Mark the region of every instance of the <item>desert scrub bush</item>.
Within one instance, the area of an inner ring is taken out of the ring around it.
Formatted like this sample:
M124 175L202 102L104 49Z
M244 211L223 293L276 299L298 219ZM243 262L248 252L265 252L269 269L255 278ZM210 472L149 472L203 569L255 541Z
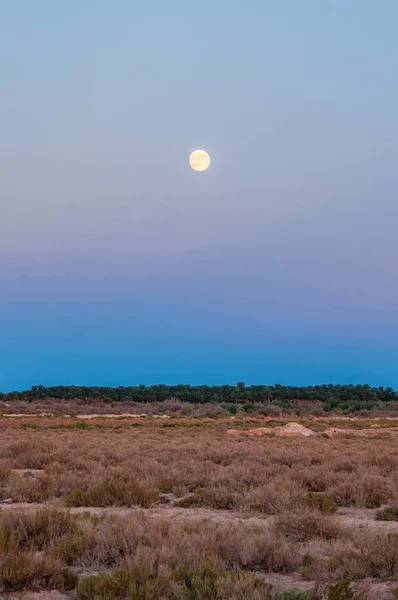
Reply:
M273 587L272 585L257 577L254 573L242 571L243 572L229 572L219 579L218 586L218 598L228 600L274 600Z
M398 507L386 507L376 513L376 520L383 521L398 521Z
M1 453L3 457L11 459L13 468L42 469L46 467L51 461L54 446L46 441L41 439L29 438L31 439L23 439L22 441L11 443L9 446L5 447L3 452ZM24 437L30 433L29 431L24 431L23 434ZM36 436L36 431L31 433Z
M322 566L322 563L320 559L314 556L306 553L303 557L302 562L301 574L303 578L307 580L311 580L315 579Z
M15 548L23 550L32 550L39 552L57 544L59 540L67 536L76 535L79 533L79 529L76 518L66 512L53 509L42 509L31 514L13 513L9 513L2 516L0 523L0 551L7 553Z
M234 572L224 572L220 573L205 566L201 569L197 571L188 568L183 564L173 576L180 585L174 592L173 597L176 600L274 600L275 596L272 592L272 585L265 582L251 573L243 572L238 573Z
M148 567L142 565L138 565L132 568L123 570L118 570L111 574L103 574L95 576L91 576L81 580L77 586L77 593L79 600L119 600L123 599L128 600L156 600L161 597L170 598L169 582L153 575Z
M13 554L8 553L4 554L0 553L0 592L9 592L22 590L27 588L36 589L55 588L61 590L74 589L77 582L77 578L70 570L66 569L58 559L46 556L40 556L30 551L20 551Z
M386 498L385 494L380 490L372 490L367 496L365 500L365 507L370 509L374 508L378 508L382 505Z
M351 583L352 579L340 579L334 584L329 586L327 594L327 600L350 600L354 598L354 595L350 588Z
M287 478L283 475L277 475L265 484L259 484L251 489L244 495L241 505L242 509L271 515L283 513L284 511L293 510L302 505L306 496L306 489L298 482Z
M36 479L26 474L24 477L10 478L6 488L6 494L16 502L41 503L45 501L49 498L51 483L51 479L49 476L41 477Z
M10 474L11 470L11 469L5 466L1 465L0 466L0 485L2 485L6 483Z
M114 516L108 516L101 519L95 530L89 533L89 544L79 557L79 563L88 566L94 562L107 568L136 564L143 562L149 566L162 565L171 569L177 569L182 563L197 571L202 564L205 555L209 567L218 570L260 570L268 572L293 572L301 563L300 553L280 535L266 531L261 527L239 523L208 523L202 520L196 521L186 520L176 521L165 518L152 518L146 515L138 515L133 519L127 519Z
M77 593L79 600L142 600L274 600L275 596L272 592L272 586L264 582L250 573L242 573L218 572L205 566L195 571L183 564L177 569L161 576L153 572L147 567L141 564L133 568L125 570L118 570L111 574L105 574L88 577L80 581L77 587ZM296 595L286 597L296 600ZM302 600L308 600L306 595ZM298 600L301 600L301 596L297 596Z
M293 572L301 563L301 557L292 545L287 543L285 539L279 534L249 528L243 529L236 527L220 527L215 533L214 545L217 555L221 557L226 567L232 569L260 570L266 572Z
M337 520L332 516L323 516L316 513L304 511L300 513L287 513L282 515L276 520L275 525L276 531L280 532L287 538L295 542L304 542L317 537L328 540L347 536L347 530L339 524Z
M106 478L98 484L90 487L86 490L79 488L72 489L66 497L65 501L67 506L72 507L95 507L118 506L140 506L144 508L150 508L159 502L159 496L157 492L145 489L132 477L121 475L115 475Z
M198 573L184 565L182 565L174 575L175 579L180 585L176 595L179 600L215 600L219 597L218 592L218 580L219 576L217 572L205 566Z
M7 555L11 556L20 552L31 553L45 553L48 558L58 558L66 565L71 565L85 549L87 544L87 538L77 519L67 513L54 510L42 510L32 514L5 514L0 523L0 551Z
M340 562L339 572L341 572L344 577L356 579L362 579L367 577L384 580L398 577L398 534L376 535L372 535L368 533L353 537L354 547L338 554L337 557Z
M317 510L323 515L329 515L334 514L337 510L337 505L331 496L325 493L318 493L310 491L306 499L306 503L309 507Z

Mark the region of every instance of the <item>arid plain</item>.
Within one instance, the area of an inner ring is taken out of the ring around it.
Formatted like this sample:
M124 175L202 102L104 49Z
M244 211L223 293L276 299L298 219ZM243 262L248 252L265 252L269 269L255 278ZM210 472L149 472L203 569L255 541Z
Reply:
M331 599L389 599L398 597L398 420L391 418L348 418L335 415L326 417L282 415L216 417L163 415L97 415L92 409L90 414L33 414L4 410L0 420L0 598L152 599L205 600Z

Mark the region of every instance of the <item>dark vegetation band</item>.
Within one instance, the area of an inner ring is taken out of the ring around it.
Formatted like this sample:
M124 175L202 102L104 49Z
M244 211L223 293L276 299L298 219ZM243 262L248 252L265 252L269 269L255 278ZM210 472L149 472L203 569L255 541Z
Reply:
M244 403L248 402L265 403L288 403L298 401L336 403L357 402L361 403L390 402L398 401L398 393L390 387L372 387L366 384L358 385L327 384L314 386L260 385L246 386L243 382L239 382L235 385L209 386L205 385L195 386L182 384L176 385L164 385L166 384L110 387L82 386L52 386L48 387L40 385L33 386L30 390L0 393L0 400L20 400L31 401L50 398L68 400L76 399L89 401L98 400L109 402L121 401L144 402L160 402L172 399L194 403Z

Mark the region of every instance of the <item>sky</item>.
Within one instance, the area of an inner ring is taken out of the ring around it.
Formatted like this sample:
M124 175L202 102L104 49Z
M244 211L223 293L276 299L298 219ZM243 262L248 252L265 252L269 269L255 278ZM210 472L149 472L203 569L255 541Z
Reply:
M0 390L26 389L33 385L126 385L160 383L223 384L244 381L248 384L365 383L398 387L398 35L398 3L394 0L287 0L147 1L73 0L0 0ZM189 167L188 156L196 148L207 149L213 160L208 172L196 173Z

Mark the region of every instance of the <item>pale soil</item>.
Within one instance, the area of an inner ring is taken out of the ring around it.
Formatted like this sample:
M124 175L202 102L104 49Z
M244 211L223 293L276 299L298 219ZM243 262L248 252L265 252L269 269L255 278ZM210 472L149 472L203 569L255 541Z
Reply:
M32 512L46 508L54 508L76 514L88 513L96 515L114 515L122 517L133 517L140 514L150 515L154 518L169 518L175 520L197 520L221 523L238 523L242 522L269 529L273 524L276 518L272 516L259 516L248 513L236 512L228 510L216 510L202 507L188 508L179 507L168 504L146 509L138 507L80 507L66 508L59 502L32 503L15 502L0 505L0 513L11 512ZM357 531L369 530L375 533L398 533L398 521L379 521L375 519L375 514L379 509L353 508L340 507L334 517L343 527Z

